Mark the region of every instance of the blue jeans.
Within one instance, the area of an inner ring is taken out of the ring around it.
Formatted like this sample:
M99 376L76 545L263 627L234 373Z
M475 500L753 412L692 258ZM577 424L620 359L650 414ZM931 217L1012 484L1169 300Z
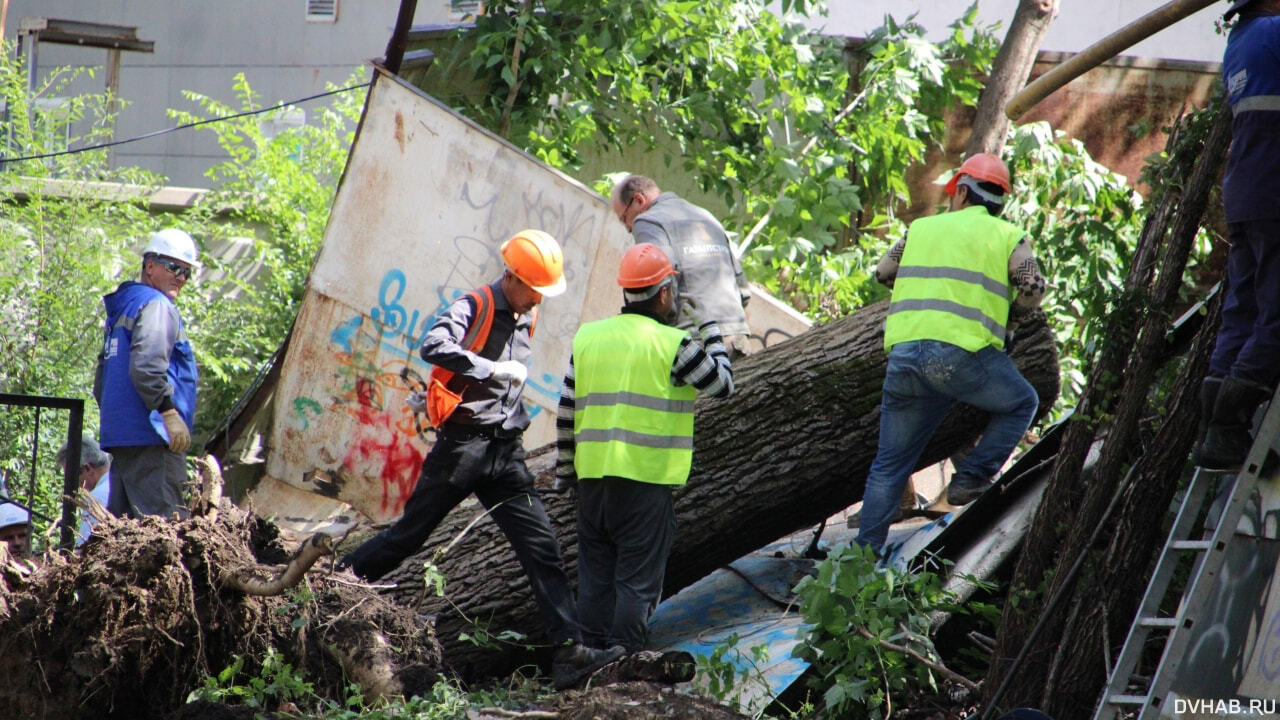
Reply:
M894 511L898 506L906 484L927 442L952 405L957 400L989 412L991 417L976 447L957 465L955 474L989 479L999 471L1031 423L1038 406L1037 393L1003 352L988 345L974 354L944 341L923 340L896 344L889 355L882 395L878 449L865 484L860 529L855 542L878 549L884 544Z

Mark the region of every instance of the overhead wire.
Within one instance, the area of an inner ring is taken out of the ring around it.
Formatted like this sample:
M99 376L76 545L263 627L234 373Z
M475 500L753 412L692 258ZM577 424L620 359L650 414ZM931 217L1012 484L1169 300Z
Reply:
M134 137L54 152L10 158L0 158L0 165L52 158L114 147L162 136L171 133L204 125L266 113L342 93L370 86L371 82L364 82L263 108L183 124L146 133Z

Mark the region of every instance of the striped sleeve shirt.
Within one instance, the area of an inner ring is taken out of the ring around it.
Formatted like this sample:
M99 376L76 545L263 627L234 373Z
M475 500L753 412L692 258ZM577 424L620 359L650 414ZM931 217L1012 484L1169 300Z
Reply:
M731 364L718 327L713 321L700 326L701 344L688 335L682 339L672 365L671 378L674 385L687 385L695 388L701 396L724 398L730 396L734 390ZM572 358L563 380L556 421L557 447L556 476L571 481L576 477L574 469L574 414L576 405L575 392L574 366Z

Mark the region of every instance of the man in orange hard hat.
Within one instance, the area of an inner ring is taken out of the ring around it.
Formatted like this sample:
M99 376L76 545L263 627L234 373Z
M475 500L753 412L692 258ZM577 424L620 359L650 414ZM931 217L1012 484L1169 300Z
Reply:
M437 423L438 439L424 460L420 476L399 520L344 557L340 563L367 580L377 580L418 551L445 516L473 492L507 537L529 579L550 641L561 646L553 658L553 675L558 685L568 685L621 655L622 649L598 650L583 646L574 600L556 536L526 463L521 435L531 421L522 401L537 305L545 298L560 295L566 288L561 247L549 234L539 230L522 230L500 247L505 269L501 278L457 299L427 332L419 354L425 361L450 372L450 376L428 390L428 397L411 396L410 406L421 412L432 402L431 419Z
M673 491L686 483L691 467L694 425L694 401L697 396L727 397L734 391L731 363L716 323L699 317L699 305L692 305L702 343L673 326L677 311L676 271L661 248L642 242L626 252L617 278L626 304L618 316L582 325L576 334L557 412L557 486L578 484L579 612L585 642L599 646L621 645L631 652L644 648L648 621L660 598L665 568L675 532Z
M1038 406L1038 396L1002 350L1017 321L1040 304L1046 286L1025 231L998 218L1011 185L1007 168L995 155L978 154L965 161L945 187L951 199L948 213L914 220L904 238L896 243L876 267L876 280L893 288L885 326L885 348L890 353L883 386L878 449L865 484L858 543L879 551L906 484L925 445L953 402L958 400L990 412L991 419L976 447L958 463L947 492L948 503L961 506L981 495L1027 430Z

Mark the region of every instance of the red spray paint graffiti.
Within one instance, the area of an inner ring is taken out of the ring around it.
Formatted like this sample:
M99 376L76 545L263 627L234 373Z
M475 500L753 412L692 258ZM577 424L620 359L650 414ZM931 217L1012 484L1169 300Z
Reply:
M380 509L385 513L399 514L412 491L425 455L413 443L414 435L404 433L399 426L403 421L403 411L394 413L381 410L381 388L374 382L362 378L357 380L356 394L359 404L359 426L342 463L344 469L356 474L375 475L381 479L383 492Z

